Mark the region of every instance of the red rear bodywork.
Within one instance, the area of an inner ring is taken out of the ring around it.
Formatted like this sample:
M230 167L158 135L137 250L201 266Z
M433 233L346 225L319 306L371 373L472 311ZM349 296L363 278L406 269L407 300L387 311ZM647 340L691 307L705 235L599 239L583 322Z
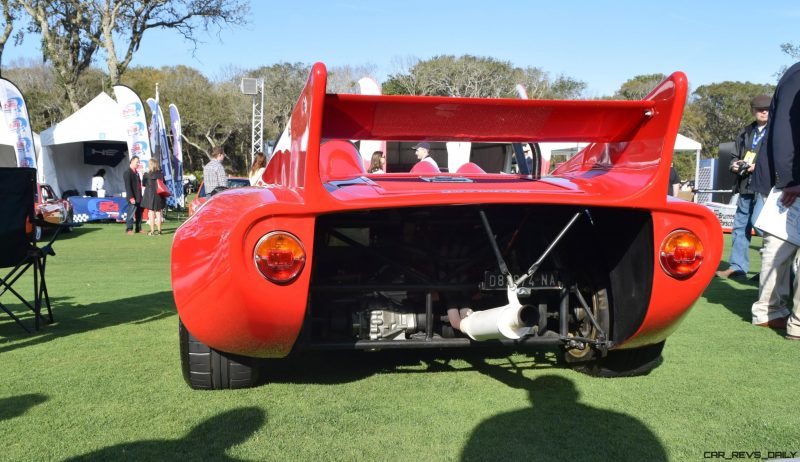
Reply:
M707 208L666 196L672 151L687 94L687 78L682 72L673 73L642 101L560 101L326 94L326 70L322 64L316 64L291 116L288 144L273 155L262 177L268 187L225 191L214 196L176 231L172 253L172 277L175 300L181 320L196 338L220 351L260 357L284 357L292 350L304 325L310 301L309 289L314 271L317 220L323 217L388 209L457 206L570 207L641 214L647 222L645 239L651 242L646 259L653 262L646 274L648 292L634 295L643 307L636 320L620 331L610 348L630 348L664 341L709 283L721 256L722 240L719 222ZM484 173L475 165L456 173L439 173L443 177L463 177L470 182L422 181L420 173L365 174L363 163L346 140L513 142L579 141L591 143L545 178L537 179L514 174ZM273 231L288 231L302 242L306 257L304 270L289 284L276 284L264 278L254 263L254 249L260 238ZM702 263L694 274L682 279L670 275L659 265L661 242L677 228L692 231L703 244ZM618 303L630 296L622 282L614 298ZM619 306L616 322L623 322L625 306ZM608 246L619 245L611 232ZM619 222L621 232L627 223Z

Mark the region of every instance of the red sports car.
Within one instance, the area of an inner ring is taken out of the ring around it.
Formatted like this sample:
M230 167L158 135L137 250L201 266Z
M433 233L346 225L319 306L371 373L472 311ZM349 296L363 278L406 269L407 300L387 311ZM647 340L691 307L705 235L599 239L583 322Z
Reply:
M664 342L711 280L722 253L722 236L718 220L706 207L667 196L670 161L687 93L686 75L677 71L641 101L566 101L326 94L326 68L316 63L264 174L268 187L233 189L215 195L176 231L172 252L172 283L179 316L180 347L184 376L192 388L236 388L258 384L262 358L282 358L301 350L458 348L497 344L511 347L559 345L567 361L583 372L609 376L644 374L658 364ZM590 144L546 176L539 176L538 157L527 161L523 144L572 141ZM353 140L364 150L375 142L385 142L389 173L367 174L363 163L373 152L359 152ZM412 147L427 146L435 161L416 167Z
M42 216L45 222L58 224L68 222L72 220L72 207L69 201L65 199L60 199L54 192L51 186L44 184L38 184L35 202L35 213ZM36 241L40 240L42 235L42 228L35 225L34 230Z

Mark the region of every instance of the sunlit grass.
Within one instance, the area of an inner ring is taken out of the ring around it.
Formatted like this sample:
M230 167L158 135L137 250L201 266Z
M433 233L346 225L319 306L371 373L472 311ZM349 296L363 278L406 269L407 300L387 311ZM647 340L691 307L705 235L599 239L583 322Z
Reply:
M589 378L565 368L553 350L535 353L481 352L410 352L310 355L293 367L273 373L269 384L250 390L211 392L191 391L182 380L178 357L177 320L171 295L168 262L171 236L126 236L120 224L87 225L55 244L57 255L48 261L48 283L57 323L28 336L5 315L0 318L0 460L61 460L76 457L98 460L218 460L227 457L243 460L700 460L709 451L798 451L800 416L790 400L800 385L800 343L785 341L777 331L750 326L749 308L758 290L754 282L715 280L666 345L663 364L647 377L614 380ZM756 252L752 267L759 268Z

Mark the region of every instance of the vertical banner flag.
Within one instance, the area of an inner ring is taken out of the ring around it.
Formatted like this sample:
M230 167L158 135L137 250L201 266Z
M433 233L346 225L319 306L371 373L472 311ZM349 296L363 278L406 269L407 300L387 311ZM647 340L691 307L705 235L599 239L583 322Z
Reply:
M177 107L173 104L169 104L169 111L171 123L172 141L172 149L174 160L174 176L175 184L178 185L177 191L176 200L180 207L185 207L185 200L183 188L183 172L181 119Z
M17 87L11 82L0 77L0 104L2 104L3 115L5 124L2 129L8 131L15 142L14 146L17 160L17 167L25 167L36 168L36 155L34 141L27 108L21 93Z
M148 98L146 103L150 106L152 116L150 127L151 145L153 149L153 155L158 157L165 183L171 194L166 200L167 206L173 209L176 205L176 185L173 174L173 165L167 139L165 124L158 100L158 89L156 89L156 99Z
M126 86L116 84L113 88L119 107L120 107L126 130L129 159L135 155L139 157L140 161L138 172L140 176L148 169L151 156L151 149L146 124L146 118L143 105L140 98L133 90Z

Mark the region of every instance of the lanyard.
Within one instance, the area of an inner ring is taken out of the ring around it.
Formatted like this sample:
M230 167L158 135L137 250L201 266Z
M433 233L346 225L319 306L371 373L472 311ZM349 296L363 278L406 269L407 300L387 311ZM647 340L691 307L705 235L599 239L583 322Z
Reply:
M753 135L751 146L751 148L753 151L766 133L767 131L767 127L760 131L760 132L756 129Z

